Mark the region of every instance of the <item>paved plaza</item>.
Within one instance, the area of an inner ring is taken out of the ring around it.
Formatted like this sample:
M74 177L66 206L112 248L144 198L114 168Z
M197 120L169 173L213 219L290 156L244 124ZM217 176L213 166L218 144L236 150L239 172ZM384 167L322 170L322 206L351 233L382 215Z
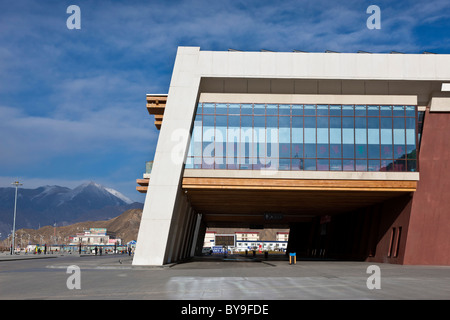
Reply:
M78 255L30 255L12 256L4 254L0 256L0 300L25 300L29 299L48 300L89 300L93 299L148 300L237 300L247 301L262 300L356 300L374 299L379 300L450 300L450 266L407 266L379 263L328 261L299 261L290 265L286 257L253 258L238 256L208 256L196 258L186 262L159 267L135 267L131 265L132 257L125 255L82 256ZM374 282L372 277L377 273L368 267L373 265L378 266L379 288L369 288Z

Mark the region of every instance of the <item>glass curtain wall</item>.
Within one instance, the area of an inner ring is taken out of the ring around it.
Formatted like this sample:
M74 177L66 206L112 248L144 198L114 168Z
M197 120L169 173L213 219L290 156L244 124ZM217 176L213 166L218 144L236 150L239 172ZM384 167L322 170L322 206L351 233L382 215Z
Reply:
M279 104L246 104L200 103L197 108L188 155L185 168L256 170L260 169L275 170L349 171L417 171L416 145L417 141L417 106L389 105L327 105L301 104L295 105Z

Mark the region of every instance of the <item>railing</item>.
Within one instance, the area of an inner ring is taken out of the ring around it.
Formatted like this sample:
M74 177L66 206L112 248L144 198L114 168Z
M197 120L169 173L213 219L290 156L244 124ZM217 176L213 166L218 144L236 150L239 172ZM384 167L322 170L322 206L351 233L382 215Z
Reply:
M145 173L151 173L153 165L153 161L147 161L146 164L146 169Z

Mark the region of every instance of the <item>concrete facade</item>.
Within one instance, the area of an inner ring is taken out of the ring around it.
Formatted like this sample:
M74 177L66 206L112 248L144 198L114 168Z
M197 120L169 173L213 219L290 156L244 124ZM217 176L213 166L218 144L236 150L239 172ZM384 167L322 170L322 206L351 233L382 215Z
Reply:
M316 53L222 52L202 51L197 47L180 47L176 57L151 175L149 182L133 265L161 265L190 257L201 249L206 228L205 217L206 211L196 210L189 190L183 187L183 179L188 178L256 178L263 173L256 171L212 170L208 171L184 169L196 107L199 101L207 101L285 103L299 101L303 103L376 104L411 104L427 110L426 118L438 119L438 115L445 114L441 121L435 120L440 129L436 131L439 141L439 170L432 164L423 166L436 180L439 173L448 176L448 166L445 161L448 151L448 143L442 140L450 127L446 112L450 111L450 94L447 89L450 78L450 55L416 54ZM429 155L420 154L420 172L305 172L273 172L263 178L277 180L296 179L300 181L332 180L337 181L389 181L398 182L395 187L399 192L399 185L406 181L418 183L417 191L414 183L404 188L401 193L391 194L383 200L420 192L423 177L422 164ZM429 203L427 199L414 196L411 209L399 208L400 212L407 212L404 224L402 243L411 243L393 263L422 263L426 261L448 264L448 256L444 259L415 259L408 253L418 240L418 228L428 216L420 218L420 211ZM449 249L448 226L437 232L443 249ZM382 244L387 235L378 238L378 229L369 241L372 248ZM431 224L436 226L438 218L448 222L449 212L438 211ZM426 136L436 129L428 127L425 119L423 147L432 144ZM436 207L448 209L446 199L441 199ZM290 242L294 243L296 238L291 231ZM364 211L374 211L372 203ZM394 192L386 187L385 192ZM436 228L430 226L429 233ZM437 192L446 190L438 187Z

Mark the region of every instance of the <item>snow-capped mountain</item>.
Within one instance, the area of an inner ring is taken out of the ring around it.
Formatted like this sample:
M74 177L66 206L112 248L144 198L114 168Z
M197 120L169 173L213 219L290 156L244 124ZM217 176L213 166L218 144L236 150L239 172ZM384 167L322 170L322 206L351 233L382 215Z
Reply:
M16 225L16 229L23 228L38 228L39 226L52 225L56 222L58 226L84 221L91 221L111 219L119 215L127 209L142 208L143 204L134 202L118 191L93 182L87 182L73 189L59 186L45 186L34 189L19 188L17 206ZM14 206L14 188L0 188L0 238L6 237L12 230Z

